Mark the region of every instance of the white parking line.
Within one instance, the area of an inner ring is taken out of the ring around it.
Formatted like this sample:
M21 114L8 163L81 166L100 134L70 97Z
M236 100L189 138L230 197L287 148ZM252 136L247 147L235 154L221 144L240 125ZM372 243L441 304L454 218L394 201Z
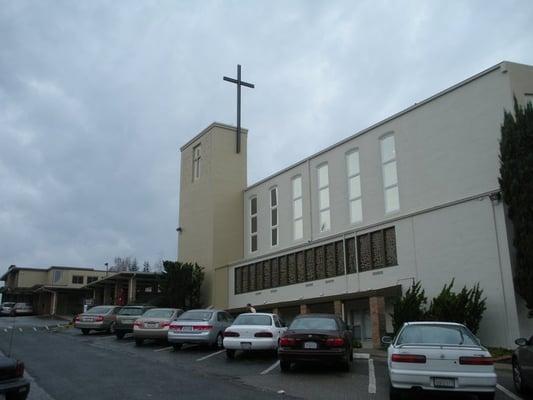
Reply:
M368 362L369 372L369 381L368 390L369 394L375 394L376 392L376 383L374 366L373 359L369 358Z
M215 352L208 355L200 358L196 360L197 362L202 361L211 357L222 353L226 351L225 350L221 350L216 352Z
M173 349L173 347L171 346L167 346L169 347L166 347L158 349L153 350L154 352L158 352L167 351Z
M497 384L496 387L498 389L508 396L509 397L514 400L522 400L522 398L516 395L504 387L499 384Z
M355 359L368 359L370 358L370 354L368 353L358 353L354 352L353 355Z
M268 373L279 366L280 362L279 360L272 365L268 368L261 372L260 375L264 375Z

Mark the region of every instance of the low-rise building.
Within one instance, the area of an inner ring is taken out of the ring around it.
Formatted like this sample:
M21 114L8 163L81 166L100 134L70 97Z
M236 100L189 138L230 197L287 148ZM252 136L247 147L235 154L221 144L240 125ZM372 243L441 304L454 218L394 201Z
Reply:
M92 291L84 286L107 276L105 271L88 268L54 266L44 269L37 268L19 267L12 265L0 279L6 283L0 290L3 302L26 302L33 305L35 313L51 315L73 315L82 311L85 300L93 297Z

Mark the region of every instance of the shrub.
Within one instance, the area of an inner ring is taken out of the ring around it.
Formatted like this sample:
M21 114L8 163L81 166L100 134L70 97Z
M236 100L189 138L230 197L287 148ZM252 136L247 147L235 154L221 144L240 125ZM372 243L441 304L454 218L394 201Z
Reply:
M405 322L425 320L425 311L424 306L427 302L427 298L425 296L425 292L421 287L421 281L414 283L406 292L394 305L394 312L392 315L394 333L398 332Z
M476 284L472 289L467 289L466 286L457 294L452 291L454 283L454 278L449 284L444 286L439 295L432 300L427 315L427 319L437 321L456 322L466 325L474 334L478 331L480 322L486 307L486 298L481 298L483 290L479 288L479 284Z

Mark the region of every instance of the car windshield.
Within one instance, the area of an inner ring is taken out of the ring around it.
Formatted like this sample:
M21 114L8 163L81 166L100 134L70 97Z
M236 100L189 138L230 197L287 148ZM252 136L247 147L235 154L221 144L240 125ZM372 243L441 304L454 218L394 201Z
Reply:
M10 302L5 302L7 303L3 303L2 306L7 307L11 307L16 303Z
M271 326L272 324L272 320L270 316L266 315L252 315L248 314L246 315L239 315L234 322L233 325L256 325Z
M125 307L121 309L118 314L121 315L126 315L131 316L138 315L142 315L144 311L144 309L136 307Z
M167 309L153 309L146 311L143 315L143 317L150 318L169 318L173 315L174 311L175 310Z
M338 329L337 325L335 320L331 318L319 317L308 317L304 318L298 318L293 321L288 329L295 330L320 330L337 331Z
M98 307L94 307L87 311L85 314L106 314L112 310L112 307L108 307L96 306Z
M213 312L209 311L187 311L178 318L178 320L193 320L206 321L210 320L213 314Z
M465 328L461 326L430 325L409 325L402 330L396 343L397 345L414 344L441 345L453 345L478 346L479 344L476 338Z

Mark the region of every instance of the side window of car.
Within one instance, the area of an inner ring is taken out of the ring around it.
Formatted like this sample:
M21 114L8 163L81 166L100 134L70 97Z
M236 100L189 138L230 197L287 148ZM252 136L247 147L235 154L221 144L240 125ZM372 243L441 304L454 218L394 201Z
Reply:
M279 316L274 316L274 322L276 327L281 328L282 326L282 325L278 317Z
M225 313L226 318L227 322L231 324L233 322L233 318L229 313Z
M222 322L226 321L225 320L225 316L224 313L220 312L218 313L217 314L217 321Z

